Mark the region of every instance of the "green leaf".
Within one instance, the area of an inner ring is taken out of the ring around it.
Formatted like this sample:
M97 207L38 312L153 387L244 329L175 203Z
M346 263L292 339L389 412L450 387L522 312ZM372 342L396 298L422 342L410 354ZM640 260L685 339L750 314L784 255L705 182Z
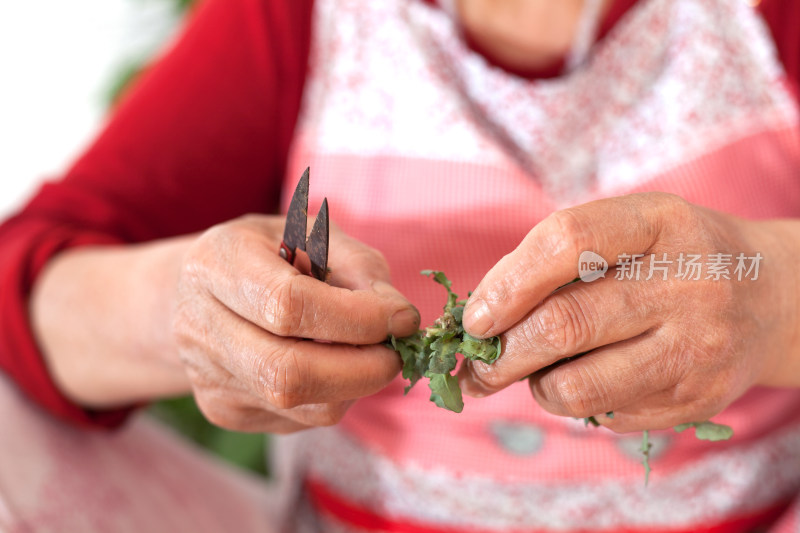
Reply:
M208 422L197 406L192 396L187 396L159 401L149 407L150 414L172 427L201 446L225 460L246 468L260 475L265 476L269 474L265 460L265 449L269 444L269 437L263 434L250 434L229 431L213 425Z
M500 351L500 341L499 337L494 337L487 339L477 339L464 332L463 335L463 341L457 350L467 358L473 360L480 360L489 364L493 363L499 355Z
M457 378L449 374L431 374L429 384L431 392L430 400L439 407L447 409L456 413L460 413L463 409L463 401Z
M432 352L427 370L432 373L439 374L449 374L457 366L456 354L460 344L460 339L451 334L450 335L439 337L430 345Z
M598 427L601 425L597 420L595 416L590 416L583 419L586 427L587 426L591 423L594 427ZM614 415L613 411L610 411L605 413L605 414L608 418L613 419Z
M425 276L431 277L432 275L434 281L444 286L448 293L448 299L444 307L444 311L447 312L455 306L459 296L451 290L452 283L446 276L444 272L432 270L424 270L420 273Z
M649 431L644 429L642 437L642 443L640 449L643 455L643 463L645 470L645 486L647 486L649 481L649 477L651 470L649 462L649 455L652 445L649 441Z
M424 270L420 273L428 278L432 276L434 281L444 286L449 292L451 287L452 283L446 276L443 271L428 270Z
M449 291L448 294L448 300L444 308L445 313L446 312L451 311L456 305L457 300L459 296L451 291Z
M449 296L443 313L431 326L411 336L400 339L391 336L386 345L399 353L403 364L402 376L410 381L405 390L406 394L423 377L428 378L432 393L431 400L440 407L459 413L463 408L463 401L457 378L449 374L457 367L456 353L462 352L466 357L491 364L501 354L501 342L499 336L488 339L475 339L464 332L462 324L465 299L458 304L457 295L450 290L451 282L442 271L423 270L422 274L429 277L446 288Z
M695 427L695 437L701 440L716 441L729 440L733 435L733 430L730 426L714 423L710 421L702 421L700 422L692 422L679 425L674 427L674 430L679 433L691 427Z
M489 362L489 364L493 363L502 353L502 342L500 336L496 336L489 339L492 343L495 349L497 354L493 360Z
M733 435L733 429L729 426L715 423L708 421L706 421L696 426L695 431L695 437L701 440L716 441L729 440Z
M563 288L579 281L581 281L581 277L577 277L571 281L564 284L558 287L556 290L557 291Z
M402 371L402 377L410 381L409 385L404 389L406 395L410 390L423 375L427 367L427 363L424 359L424 351L420 332L409 337L398 339L392 335L387 346L399 353L403 364Z

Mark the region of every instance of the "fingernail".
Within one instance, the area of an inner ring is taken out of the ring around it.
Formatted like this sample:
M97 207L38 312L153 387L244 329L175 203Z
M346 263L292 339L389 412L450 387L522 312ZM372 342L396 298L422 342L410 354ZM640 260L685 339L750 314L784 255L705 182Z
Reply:
M406 336L412 334L419 328L420 320L420 316L418 312L414 307L409 307L396 312L392 315L389 321L389 333L396 336Z
M404 308L394 313L389 320L389 334L397 336L406 336L415 332L418 328L421 320L419 312L414 306L409 304L404 295L389 283L382 280L376 280L371 283L372 289L377 293L399 299L407 304Z
M484 300L480 299L470 300L464 312L463 319L464 328L472 335L478 337L483 337L494 326L494 320L488 306Z

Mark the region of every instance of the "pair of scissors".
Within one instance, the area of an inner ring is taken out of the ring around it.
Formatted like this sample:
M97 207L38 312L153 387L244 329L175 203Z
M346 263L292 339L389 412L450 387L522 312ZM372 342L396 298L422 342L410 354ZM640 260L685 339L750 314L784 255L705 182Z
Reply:
M329 220L327 198L324 199L310 234L306 238L307 224L309 181L310 168L306 168L294 191L287 215L283 239L280 246L279 255L289 263L294 264L297 249L304 251L308 254L311 265L311 275L315 278L324 282L327 275L327 265L329 241Z

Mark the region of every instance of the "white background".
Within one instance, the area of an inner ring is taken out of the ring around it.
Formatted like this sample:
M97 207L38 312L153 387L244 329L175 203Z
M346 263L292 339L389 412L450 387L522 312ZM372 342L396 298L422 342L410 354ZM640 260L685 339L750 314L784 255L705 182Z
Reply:
M170 35L176 20L166 3L151 0L0 0L0 219L17 208L42 180L57 177L92 137L102 122L106 97L116 75L127 63L150 55Z

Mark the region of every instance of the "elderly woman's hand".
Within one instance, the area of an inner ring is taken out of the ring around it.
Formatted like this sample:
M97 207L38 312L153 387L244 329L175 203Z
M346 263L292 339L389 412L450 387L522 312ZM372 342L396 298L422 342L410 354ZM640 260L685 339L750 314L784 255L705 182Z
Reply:
M675 195L649 193L602 200L557 212L535 227L515 251L506 256L488 273L471 296L463 317L466 330L475 336L503 335L503 353L493 366L467 361L458 374L465 392L478 397L495 392L527 376L534 396L543 408L555 414L582 418L614 411L614 417L597 416L599 422L617 431L663 428L713 417L753 385L798 385L797 255L770 223L749 222L689 204ZM611 264L605 276L594 281L569 284L578 275L581 252L594 251ZM697 255L702 272L689 271L688 260ZM642 255L626 265L619 258Z
M354 399L375 393L388 384L401 368L396 353L380 345L389 335L406 336L417 330L420 316L408 301L390 285L387 263L379 253L335 230L331 231L328 285L304 274L278 256L284 221L279 217L251 216L213 227L197 239L187 252L178 285L178 300L173 323L174 333L199 406L209 420L226 428L247 431L285 432L338 422Z

